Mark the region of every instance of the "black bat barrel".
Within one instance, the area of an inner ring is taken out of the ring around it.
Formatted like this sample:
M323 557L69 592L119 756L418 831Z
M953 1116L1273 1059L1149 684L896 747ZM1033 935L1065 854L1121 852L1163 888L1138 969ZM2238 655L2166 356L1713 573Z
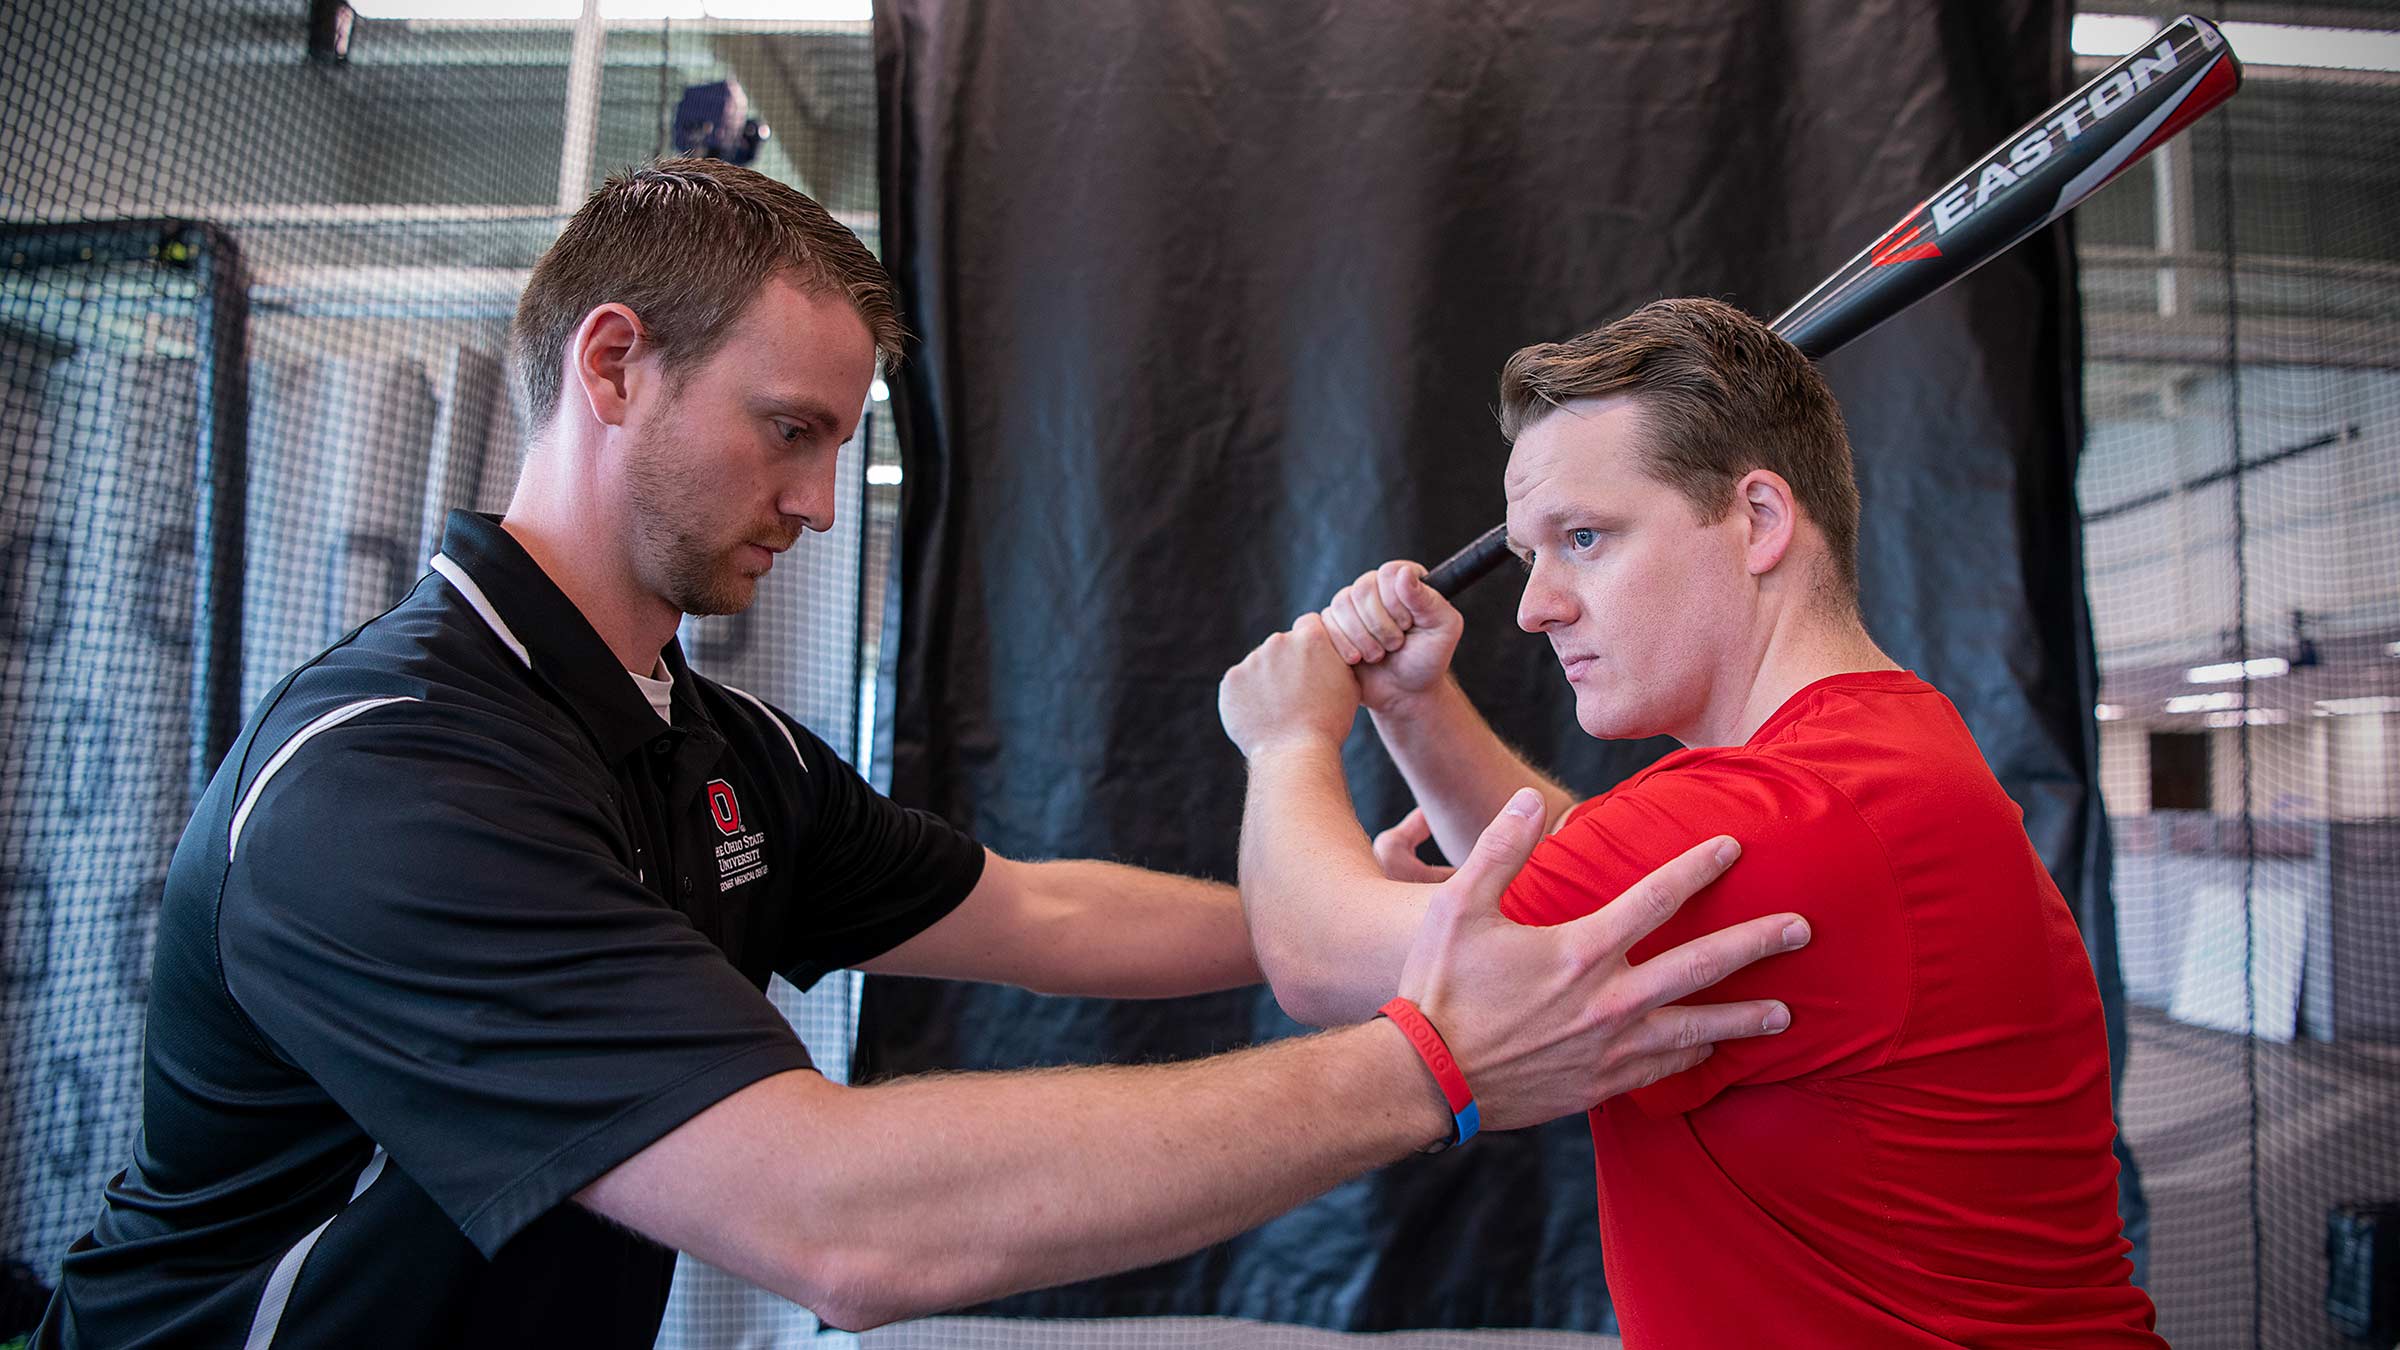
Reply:
M2239 90L2241 67L2215 25L2186 14L2153 35L2133 52L2001 143L1999 147L1948 183L1769 325L1813 360L1829 355L1903 310L1957 281L2073 209L2116 175ZM1441 594L1452 597L1493 570L1506 555L1504 527L1495 527L1432 569L1426 580Z

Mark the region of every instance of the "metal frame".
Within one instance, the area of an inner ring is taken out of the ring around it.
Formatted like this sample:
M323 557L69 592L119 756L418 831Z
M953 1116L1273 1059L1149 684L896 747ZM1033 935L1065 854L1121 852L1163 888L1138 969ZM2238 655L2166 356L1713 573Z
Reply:
M193 728L188 753L189 782L196 799L236 735L240 724L248 410L248 278L241 251L231 236L215 225L172 218L0 226L0 246L16 269L77 265L111 261L190 269L196 282L194 353L197 440L193 471L194 617L189 705Z

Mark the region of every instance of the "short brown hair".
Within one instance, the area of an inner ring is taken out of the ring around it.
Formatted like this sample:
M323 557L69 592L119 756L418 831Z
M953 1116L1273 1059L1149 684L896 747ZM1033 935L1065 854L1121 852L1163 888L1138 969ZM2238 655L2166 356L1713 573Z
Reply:
M1841 595L1856 602L1859 498L1850 448L1838 405L1821 375L1798 349L1747 314L1717 300L1663 299L1567 342L1528 345L1505 364L1500 383L1502 432L1511 442L1546 413L1574 398L1628 395L1643 412L1645 468L1655 477L1682 493L1704 522L1721 519L1734 505L1733 488L1743 474L1762 467L1781 475L1828 542Z
M673 157L615 173L584 203L538 262L516 309L509 338L531 427L545 427L561 399L564 355L576 329L595 307L615 301L636 313L671 380L719 350L736 319L770 278L781 275L809 294L844 294L865 322L885 366L897 361L905 337L892 285L882 266L856 235L805 194L754 171L711 159Z

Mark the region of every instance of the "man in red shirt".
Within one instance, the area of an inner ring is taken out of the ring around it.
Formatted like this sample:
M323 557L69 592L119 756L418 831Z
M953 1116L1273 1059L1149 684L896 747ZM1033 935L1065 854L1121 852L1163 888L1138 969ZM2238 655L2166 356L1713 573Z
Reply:
M1446 671L1462 619L1405 561L1371 572L1229 672L1220 695L1228 729L1251 762L1240 880L1254 941L1277 993L1296 1017L1327 1023L1364 1018L1389 991L1414 918L1396 882L1425 878L1414 847L1430 835L1456 858L1511 790L1540 783L1554 827L1503 899L1510 918L1543 926L1590 913L1693 840L1721 830L1744 840L1743 861L1629 956L1638 963L1683 937L1807 897L1815 938L1801 954L1738 974L1708 996L1780 998L1795 1018L1784 1034L1722 1044L1698 1066L1592 1111L1606 1275L1629 1346L2124 1346L2159 1347L2152 1304L2133 1283L2118 1212L2105 1039L2096 982L2070 913L1953 705L1872 643L1857 610L1857 490L1838 406L1806 358L1755 320L1713 300L1662 301L1579 339L1519 351L1501 379L1510 547L1529 568L1519 626L1548 637L1575 692L1578 723L1596 738L1672 735L1686 748L1580 805L1500 742ZM1371 847L1351 817L1338 751L1361 701L1420 807ZM1390 890L1325 884L1380 861Z

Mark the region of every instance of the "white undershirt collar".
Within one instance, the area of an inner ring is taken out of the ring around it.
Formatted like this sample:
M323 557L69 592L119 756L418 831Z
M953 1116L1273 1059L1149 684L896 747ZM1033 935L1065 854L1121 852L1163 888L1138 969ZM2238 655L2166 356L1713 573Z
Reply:
M672 726L671 699L674 681L671 672L665 665L662 657L654 669L655 673L648 676L627 671L629 676L661 719Z

